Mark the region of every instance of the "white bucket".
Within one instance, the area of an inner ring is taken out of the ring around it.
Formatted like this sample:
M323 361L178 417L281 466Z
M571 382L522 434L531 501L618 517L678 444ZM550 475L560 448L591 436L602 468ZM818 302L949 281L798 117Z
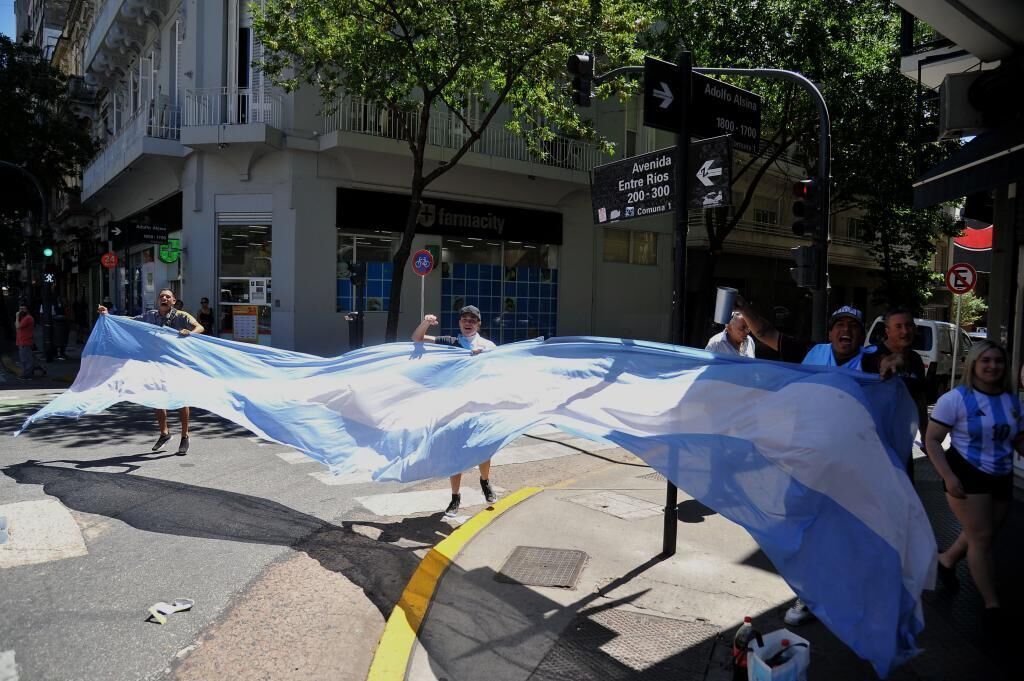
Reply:
M806 681L810 654L809 641L785 629L781 629L762 636L763 647L758 645L757 639L751 639L748 645L747 664L749 681ZM786 661L772 668L764 661L770 659L783 648L781 642L784 638L789 640L789 648L793 648L793 653Z

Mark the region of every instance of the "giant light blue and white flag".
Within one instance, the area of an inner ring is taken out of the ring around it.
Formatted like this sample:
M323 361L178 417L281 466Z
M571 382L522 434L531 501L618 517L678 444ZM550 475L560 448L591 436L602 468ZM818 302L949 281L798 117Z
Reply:
M696 499L747 529L789 584L831 630L884 676L915 652L915 638L924 626L919 595L934 583L936 545L929 522L897 453L909 452L916 426L914 404L900 381L884 381L859 373L721 356L686 348L620 339L562 338L514 343L477 356L460 349L412 343L387 344L328 359L204 336L178 337L173 331L126 319L102 316L84 350L80 374L72 387L27 420L23 428L44 417L94 415L121 401L161 408L200 407L241 425L258 435L298 449L342 474L405 481L447 476L485 460L522 433L544 422L588 438L611 441L634 453Z

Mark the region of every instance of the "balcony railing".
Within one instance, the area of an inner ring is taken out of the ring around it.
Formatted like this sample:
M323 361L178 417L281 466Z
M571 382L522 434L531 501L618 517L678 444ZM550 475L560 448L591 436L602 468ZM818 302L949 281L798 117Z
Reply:
M240 125L258 123L262 123L278 129L282 129L283 100L280 94L266 89L258 89L228 87L192 89L186 91L183 125L189 126Z
M181 117L179 109L150 100L147 105L142 107L130 117L116 134L109 138L99 153L83 172L83 195L90 195L101 186L112 170L114 175L123 169L124 165L134 159L127 158L134 145L144 138L171 140L180 140Z
M471 151L481 154L587 172L605 159L594 144L558 136L542 144L546 156L542 158L530 150L525 139L508 131L500 123L492 123L472 146ZM323 118L323 133L350 132L405 141L409 132L418 130L420 111L393 112L379 102L360 97L344 96ZM427 139L428 144L454 150L460 149L469 136L460 120L436 111L431 118Z

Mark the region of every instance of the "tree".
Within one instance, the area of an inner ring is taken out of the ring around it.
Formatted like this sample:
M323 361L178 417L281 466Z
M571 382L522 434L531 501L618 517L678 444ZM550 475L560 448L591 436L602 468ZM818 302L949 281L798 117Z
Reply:
M640 0L450 0L434 2L419 0L268 0L263 11L255 10L254 27L266 50L264 70L275 83L291 91L305 84L316 85L328 109L341 90L381 102L400 124L411 155L410 198L403 234L395 254L386 340L396 340L404 275L424 191L431 183L452 169L471 148L504 107L511 113L506 128L525 137L533 151L543 158L543 144L558 132L592 140L596 131L571 105L564 83L567 57L587 49L599 53L603 66L640 62L634 37L648 23L646 4ZM433 116L451 117L461 129L465 140L447 162L428 169L426 159Z
M659 0L658 7L664 21L646 37L653 49L668 57L684 45L693 51L695 66L783 68L800 72L816 83L826 99L832 123L832 215L855 208L864 211L870 228L866 241L883 269L878 295L885 303L902 303L918 308L928 294L928 255L936 238L953 228L938 209L913 211L911 183L921 169L932 164L946 151L934 144L921 151L921 140L915 136L917 106L916 85L900 73L898 49L899 9L886 0L810 3L803 0L752 0L741 4L728 0ZM703 215L709 246L703 265L701 289L713 290L715 258L750 204L759 181L784 154L814 175L818 150L817 114L806 95L787 84L759 79L731 79L763 96L762 147L758 155L745 161L732 180L750 177L749 188L734 209L714 209ZM696 326L708 315L710 295L699 299L704 309L693 315Z
M973 290L960 296L960 326L964 328L973 328L977 322L983 318L988 309L988 306L983 299L977 296ZM951 313L951 318L955 323L956 315L955 308L957 304L954 302Z
M30 34L26 34L20 43L0 34L0 160L19 166L39 180L48 198L51 192L68 189L68 179L79 176L79 169L93 157L96 146L83 120L77 117L69 100L67 77L43 58L41 51L29 43ZM3 179L0 190L0 271L6 271L6 265L20 262L24 253L24 233L21 221L30 215L37 220L41 213L37 188L23 173L9 168L0 168Z

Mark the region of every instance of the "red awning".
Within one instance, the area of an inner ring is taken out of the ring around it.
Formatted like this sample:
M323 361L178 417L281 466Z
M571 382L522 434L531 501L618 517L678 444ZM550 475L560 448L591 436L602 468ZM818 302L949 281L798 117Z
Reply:
M965 249L973 251L983 251L992 249L993 225L989 225L978 229L967 227L959 236L954 239L954 243L958 246Z

